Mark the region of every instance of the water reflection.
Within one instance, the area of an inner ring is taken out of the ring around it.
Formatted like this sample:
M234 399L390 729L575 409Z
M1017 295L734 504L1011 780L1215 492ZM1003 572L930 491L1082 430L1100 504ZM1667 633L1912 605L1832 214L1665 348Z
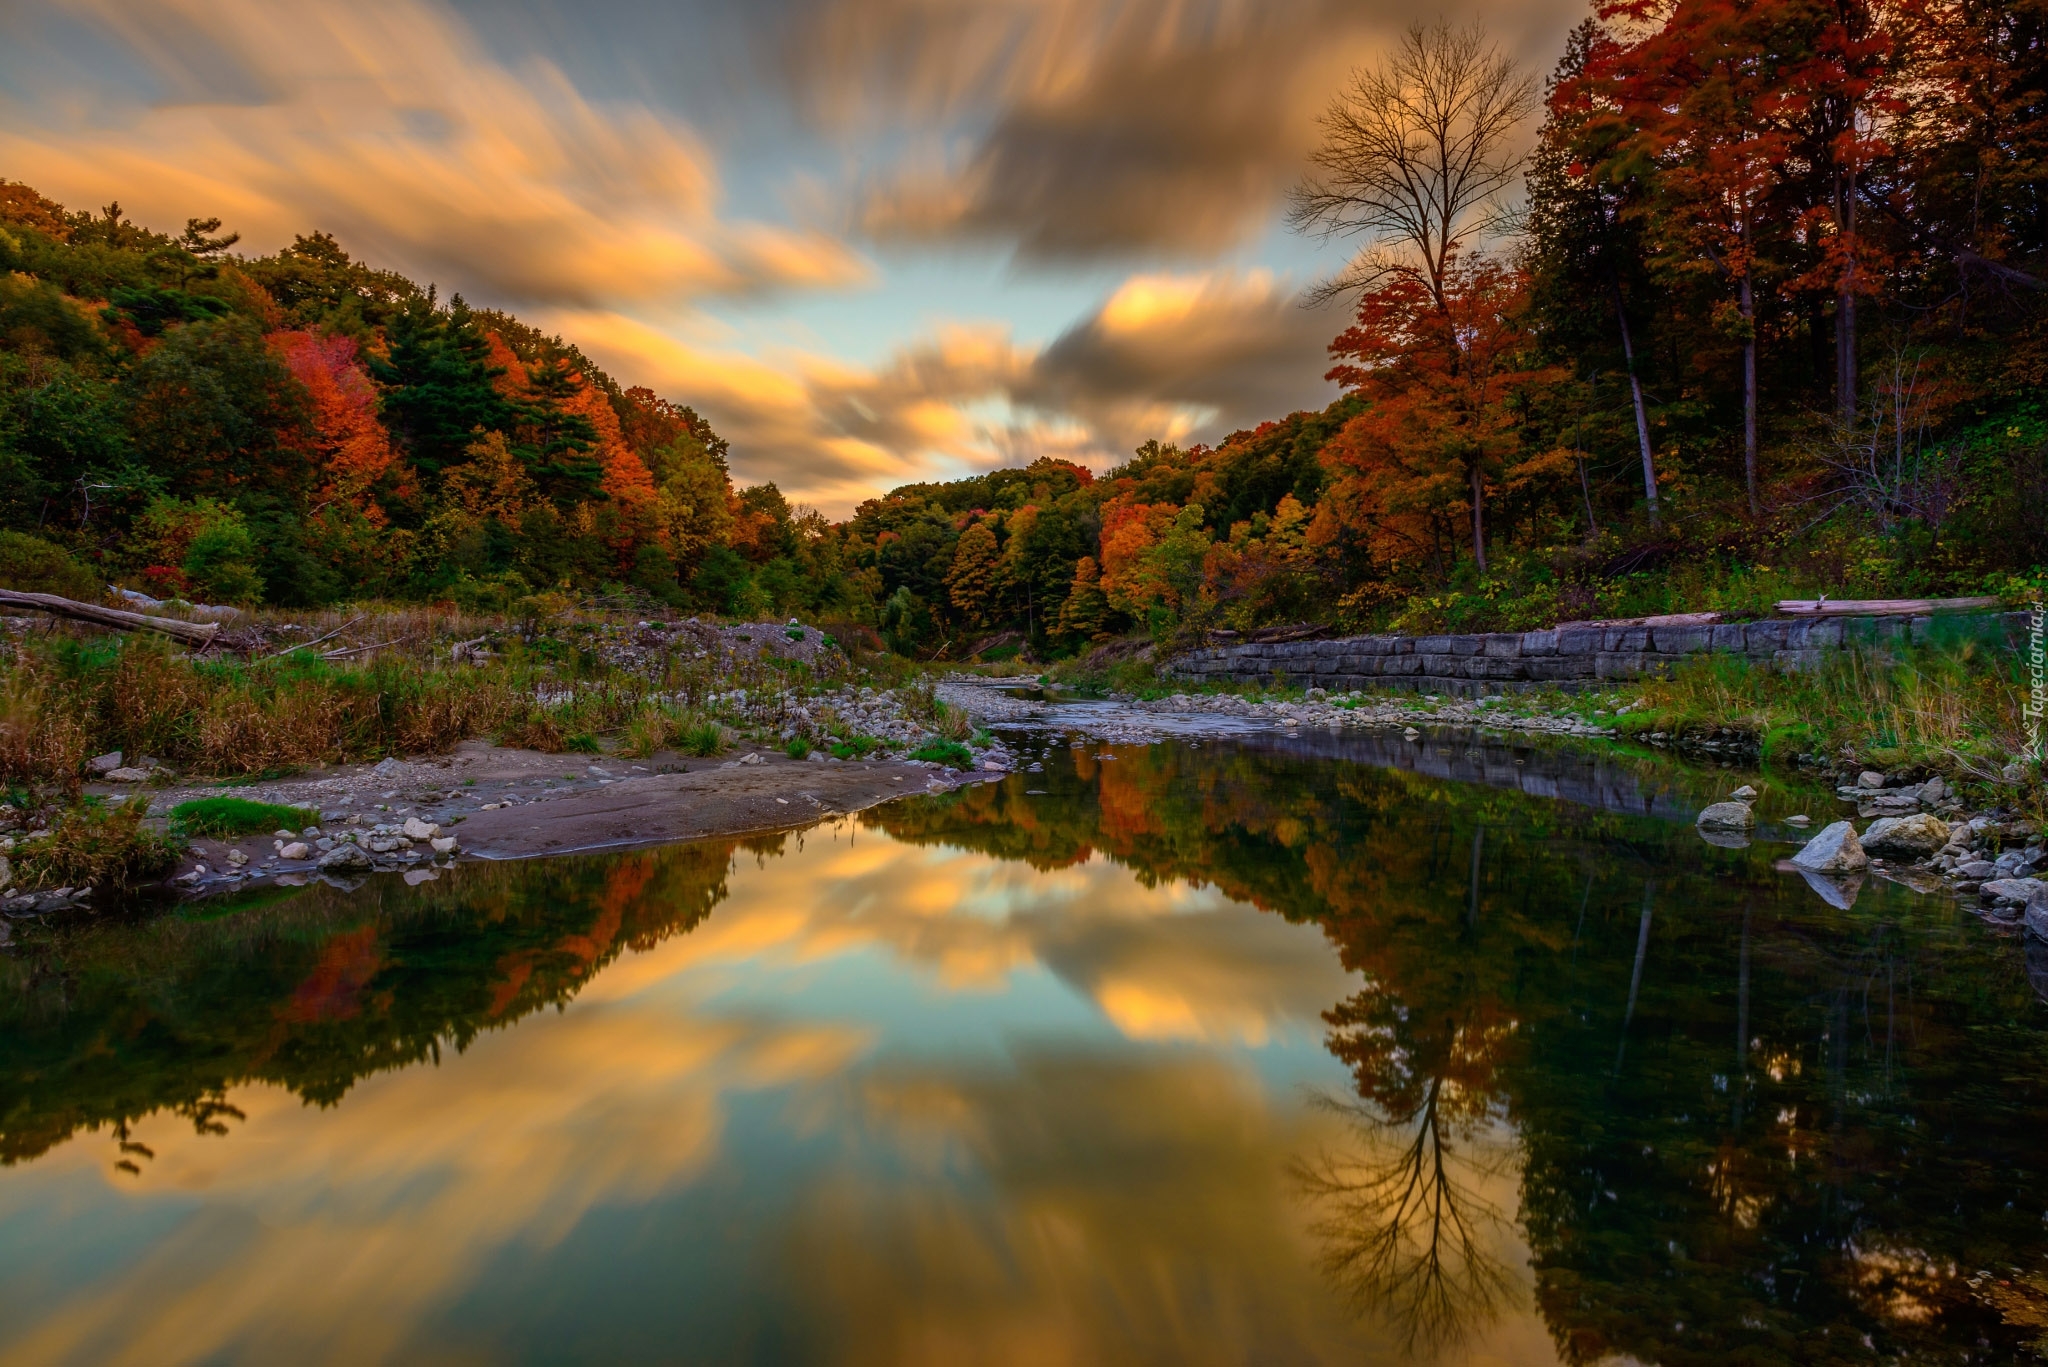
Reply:
M820 1360L1824 1362L2009 1358L2040 1332L2048 1184L2041 1024L2022 954L1944 904L1874 883L1852 909L1827 905L1773 867L1774 849L1716 850L1637 803L1553 803L1529 795L1542 781L1463 782L1278 749L1162 748L1048 753L1045 772L783 837L468 870L430 885L302 890L266 905L25 939L0 983L0 1350L9 1361Z

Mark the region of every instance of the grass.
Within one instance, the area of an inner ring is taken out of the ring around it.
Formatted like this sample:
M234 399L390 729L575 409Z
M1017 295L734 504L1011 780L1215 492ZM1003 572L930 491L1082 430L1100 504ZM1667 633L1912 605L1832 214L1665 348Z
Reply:
M967 746L955 740L934 739L928 741L910 754L909 758L913 760L941 763L960 770L972 770L974 762L972 753Z
M190 833L226 837L282 829L298 830L318 821L318 812L311 809L259 802L233 797L214 797L187 801L171 808L169 814L174 823Z
M91 798L60 813L45 835L20 842L12 854L19 885L28 890L85 886L123 888L160 878L173 868L186 843L177 834L158 831L145 823L148 799L138 797L116 807Z
M697 724L685 730L676 739L676 747L684 753L697 757L711 757L723 752L727 743L724 731L717 723L706 721Z
M829 742L828 749L833 756L842 760L863 759L880 748L883 743L875 737L864 735L852 735Z
M785 752L792 760L803 760L808 758L812 750L811 742L802 736L798 736L790 739L785 747Z

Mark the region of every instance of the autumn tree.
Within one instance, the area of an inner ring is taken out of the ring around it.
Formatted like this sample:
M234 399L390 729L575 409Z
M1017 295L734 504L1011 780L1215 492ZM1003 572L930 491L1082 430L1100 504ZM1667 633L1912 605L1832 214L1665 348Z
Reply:
M1369 408L1346 427L1346 441L1332 448L1349 477L1374 489L1367 506L1387 510L1446 510L1462 503L1475 565L1483 575L1487 567L1485 508L1489 488L1518 487L1562 472L1563 453L1526 451L1517 401L1525 388L1559 379L1558 371L1528 364L1529 339L1520 324L1528 286L1523 274L1487 257L1456 257L1450 263L1439 293L1415 273L1391 274L1361 297L1354 324L1330 345L1339 362L1326 377L1372 400Z

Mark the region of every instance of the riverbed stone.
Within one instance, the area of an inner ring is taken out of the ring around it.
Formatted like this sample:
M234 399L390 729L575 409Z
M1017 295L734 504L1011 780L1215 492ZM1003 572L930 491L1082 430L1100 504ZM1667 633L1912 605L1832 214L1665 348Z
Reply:
M280 857L287 860L304 860L310 857L312 853L311 848L305 843L301 841L294 841L283 846L278 852Z
M1881 773L1873 771L1863 771L1858 775L1857 784L1859 788L1870 790L1882 789L1885 784L1885 776Z
M123 765L123 751L115 750L87 760L87 770L95 775L104 776Z
M1979 890L1980 896L1987 900L2012 902L2029 905L2048 899L2048 884L2036 877L1993 880L1983 883Z
M104 774L107 781L117 783L145 783L151 776L151 771L141 767L126 766L113 768Z
M373 860L366 851L354 843L343 843L323 855L318 862L318 868L324 872L366 871L372 867Z
M1844 874L1868 867L1868 858L1852 823L1845 820L1833 823L1815 835L1790 861L1802 870L1826 874Z
M1755 817L1749 804L1738 801L1725 801L1711 804L1701 811L1697 819L1697 826L1703 830L1734 831L1747 831L1755 826Z
M1933 854L1948 842L1950 827L1939 818L1926 812L1893 818L1882 818L1871 823L1862 836L1863 847L1869 853L1894 857L1920 858Z
M408 817L402 828L404 835L413 840L430 840L439 832L438 824L425 821L417 817Z

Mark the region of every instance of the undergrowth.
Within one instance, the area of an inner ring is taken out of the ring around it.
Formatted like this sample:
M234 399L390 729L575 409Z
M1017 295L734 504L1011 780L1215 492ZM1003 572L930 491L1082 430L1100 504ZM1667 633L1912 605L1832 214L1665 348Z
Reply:
M27 890L69 887L124 888L159 879L171 870L186 844L176 833L160 831L146 823L148 799L139 797L114 807L92 798L60 811L46 833L19 842L12 856L18 883Z

